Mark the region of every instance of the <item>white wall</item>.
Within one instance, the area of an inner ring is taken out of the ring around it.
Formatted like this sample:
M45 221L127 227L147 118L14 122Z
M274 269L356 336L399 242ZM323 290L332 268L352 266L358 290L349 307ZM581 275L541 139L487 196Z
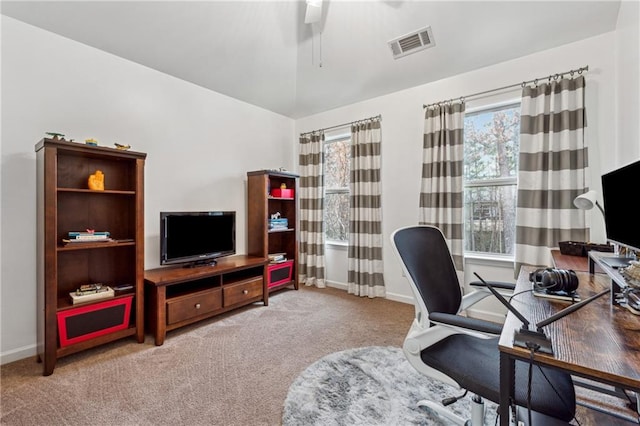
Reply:
M145 268L151 268L159 265L159 211L164 210L236 210L238 215L238 253L245 252L246 171L282 167L293 169L294 121L288 118L230 98L9 18L2 16L2 90L1 251L1 314L0 352L3 363L34 354L36 339L36 274L35 267L36 181L34 145L49 131L60 132L79 141L93 136L104 146L113 146L114 142L130 144L133 150L147 153L145 177Z
M616 125L615 106L616 74L613 47L616 40L616 33L609 33L600 36L420 86L297 120L296 134L382 114L382 192L385 276L388 297L397 300L412 301L409 287L389 242L390 233L400 227L417 223L422 159L423 104L459 97L573 69L588 65L587 84L587 105L588 125L585 137L590 148L591 181L599 180L601 163L612 164L616 161L611 145L615 146L612 134ZM465 273L468 282L474 270L492 279L513 280L512 264L487 263L468 260ZM346 264L346 252L330 250L327 256L328 281L335 286L345 285L347 273L339 267ZM467 108L490 104L504 100L519 98L520 87L511 91L468 102ZM603 222L594 216L592 236L593 241L604 241ZM493 312L479 312L485 317ZM488 311L495 311L493 306Z
M610 164L603 164L603 172L607 172L640 158L640 23L640 1L622 1L620 7L617 24L615 49L616 55L616 92L617 96L616 111L617 129L616 138L616 152L615 161Z

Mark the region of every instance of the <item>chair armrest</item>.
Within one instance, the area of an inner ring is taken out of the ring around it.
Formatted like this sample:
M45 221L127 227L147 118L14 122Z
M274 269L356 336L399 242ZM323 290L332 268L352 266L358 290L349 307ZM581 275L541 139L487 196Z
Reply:
M514 290L515 288L515 283L508 282L494 281L485 281L488 283L493 287L497 289L510 290ZM468 283L472 286L477 287L486 287L485 284L480 281L475 281Z
M500 335L502 330L502 325L488 321L456 315L436 312L429 314L429 320L439 324L453 326L459 328L465 329L496 335Z

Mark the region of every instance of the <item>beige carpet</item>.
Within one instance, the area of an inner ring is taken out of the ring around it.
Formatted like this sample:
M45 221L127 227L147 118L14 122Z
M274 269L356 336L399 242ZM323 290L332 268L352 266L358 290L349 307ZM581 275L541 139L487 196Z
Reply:
M169 333L163 346L155 346L150 335L142 345L128 339L60 359L53 374L47 377L42 376L42 367L32 358L5 365L1 368L0 422L5 425L280 425L282 420L283 406L290 385L306 367L328 354L348 349L369 346L400 346L414 315L413 306L382 299L358 298L340 290L302 287L297 291L287 289L271 295L269 307L257 304ZM581 425L610 424L596 421L587 413L580 418Z
M298 291L286 289L271 295L269 307L257 304L169 333L163 346L155 346L150 335L142 345L128 339L60 359L53 374L48 377L41 376L41 367L33 358L1 366L1 420L3 425L179 425L276 425L281 423L283 405L290 383L310 364L329 353L361 346L400 346L413 316L413 306L381 299L358 298L335 289L302 288Z

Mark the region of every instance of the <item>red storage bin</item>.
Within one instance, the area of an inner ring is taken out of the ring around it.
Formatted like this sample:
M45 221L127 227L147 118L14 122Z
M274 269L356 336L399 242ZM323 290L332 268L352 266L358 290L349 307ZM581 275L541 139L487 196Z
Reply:
M281 198L294 198L294 189L285 189L275 188L271 190L271 195L272 197Z
M293 260L289 260L281 263L273 264L268 265L268 287L271 287L286 283L292 280L293 268Z
M129 325L130 314L133 295L82 306L58 312L57 315L59 338L61 347L67 346L87 340L116 331L126 329Z

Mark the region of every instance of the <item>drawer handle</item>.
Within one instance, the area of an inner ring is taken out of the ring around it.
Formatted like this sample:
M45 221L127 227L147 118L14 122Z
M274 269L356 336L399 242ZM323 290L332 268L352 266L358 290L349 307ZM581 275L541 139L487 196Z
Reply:
M248 289L247 291L246 289L241 292L246 295L247 293L248 295Z
M198 309L202 308L201 307L201 305L202 304L199 303L195 304L195 308Z

